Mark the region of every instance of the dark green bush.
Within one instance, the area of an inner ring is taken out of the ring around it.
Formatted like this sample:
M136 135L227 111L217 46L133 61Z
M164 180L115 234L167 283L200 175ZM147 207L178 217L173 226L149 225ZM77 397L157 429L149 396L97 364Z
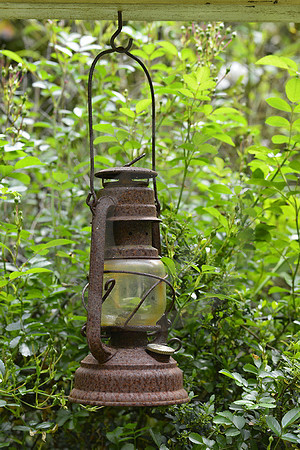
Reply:
M298 48L299 33L294 25L254 24L231 27L220 23L183 25L167 23L126 25L120 39L134 38L134 53L144 60L154 81L157 106L157 157L159 197L162 205L162 237L163 259L177 292L176 313L170 334L183 340L183 348L176 356L192 401L182 406L151 408L95 408L69 404L67 399L76 369L88 350L80 329L86 318L79 296L85 284L89 265L90 213L84 202L89 191L89 163L87 133L87 78L92 59L107 44L116 24L105 22L46 22L28 21L14 24L20 37L0 49L1 78L0 157L2 279L0 283L1 344L0 365L0 447L16 448L141 449L262 449L299 448L299 407L299 276L300 254L299 195L300 89ZM97 170L123 164L144 152L150 153L150 133L149 92L141 71L122 55L115 55L100 62L96 68L93 97Z

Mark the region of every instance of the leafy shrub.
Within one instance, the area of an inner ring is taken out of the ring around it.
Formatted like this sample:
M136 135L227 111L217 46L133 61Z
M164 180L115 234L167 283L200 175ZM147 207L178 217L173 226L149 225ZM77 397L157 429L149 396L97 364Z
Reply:
M299 142L300 82L296 58L292 59L296 28L282 33L269 26L243 25L238 28L239 38L224 24L195 24L179 27L175 23L126 26L124 32L133 37L137 47L132 52L143 59L149 69L155 85L157 108L157 154L159 173L158 185L162 207L162 231L163 259L178 294L171 335L181 338L184 347L177 356L192 401L182 406L136 409L83 407L66 403L74 372L87 352L87 345L79 331L86 318L79 297L88 272L90 236L90 213L83 207L88 190L87 114L86 110L88 69L95 54L104 47L116 27L108 22L83 22L69 23L28 21L23 23L21 50L5 48L1 51L1 122L3 133L0 137L2 219L0 223L3 277L0 282L1 343L0 376L1 407L0 446L12 448L102 448L218 449L296 448L299 443L299 264ZM150 148L149 92L140 71L121 55L115 55L97 65L93 95L95 137L97 169L123 164ZM249 65L244 77L231 70L229 61ZM275 35L284 40L289 57L271 43ZM270 47L280 53L265 55L262 49Z

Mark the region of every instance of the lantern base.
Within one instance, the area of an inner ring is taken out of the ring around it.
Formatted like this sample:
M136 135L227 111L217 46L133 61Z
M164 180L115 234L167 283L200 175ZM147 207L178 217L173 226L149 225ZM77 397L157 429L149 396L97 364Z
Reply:
M179 404L189 402L189 397L183 387L183 380L182 371L178 368L175 360L167 355L151 354L143 348L120 348L111 359L101 364L90 354L82 360L81 367L75 372L75 386L68 399L72 402L89 405L114 406L153 406Z

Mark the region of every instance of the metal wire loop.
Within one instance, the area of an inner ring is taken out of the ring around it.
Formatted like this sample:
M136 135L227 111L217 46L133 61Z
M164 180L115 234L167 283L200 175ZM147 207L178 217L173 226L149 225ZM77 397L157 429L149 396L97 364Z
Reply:
M129 40L129 42L127 46L126 47L120 46L117 47L115 44L115 40L120 33L121 33L123 24L122 19L122 12L120 11L118 11L118 28L114 34L112 36L110 40L110 44L112 48L115 52L122 53L124 53L130 50L131 46L132 46L133 40L131 37Z
M173 343L177 343L177 345L175 349L174 350L175 354L176 353L182 348L182 344L181 340L175 337L173 338L171 338L167 343L167 345L172 345Z

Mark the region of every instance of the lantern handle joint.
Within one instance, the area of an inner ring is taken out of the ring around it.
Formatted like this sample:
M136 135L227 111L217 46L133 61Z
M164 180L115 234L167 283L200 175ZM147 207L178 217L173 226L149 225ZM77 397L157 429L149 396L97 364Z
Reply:
M89 207L93 215L94 215L95 205L96 207L97 201L97 197L96 193L93 188L92 192L89 192L89 193L86 199L86 203Z
M115 52L122 53L128 52L132 46L133 40L134 39L130 38L127 46L126 47L122 46L118 46L118 48L115 44L115 40L118 36L121 33L123 24L122 19L122 12L120 11L118 11L118 28L112 36L110 40L110 44L112 48Z

